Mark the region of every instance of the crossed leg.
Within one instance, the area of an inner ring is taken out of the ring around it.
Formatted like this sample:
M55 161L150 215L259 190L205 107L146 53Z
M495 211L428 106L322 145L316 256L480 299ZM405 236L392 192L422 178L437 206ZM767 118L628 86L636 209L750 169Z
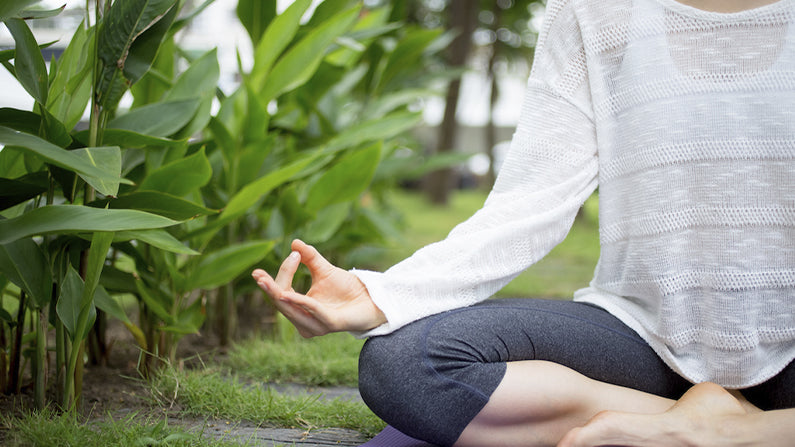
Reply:
M521 299L517 300L496 300L472 307L451 311L415 322L387 336L371 338L364 346L360 359L360 390L366 402L378 416L410 436L443 446L458 445L554 445L572 428L582 425L599 412L605 410L652 413L666 411L691 385L668 368L638 335L604 310L583 303Z
M410 436L444 446L511 446L556 445L568 447L608 445L722 445L712 428L731 427L734 442L749 433L766 435L765 442L746 445L785 445L795 434L786 432L795 420L795 410L760 412L741 397L710 383L693 386L669 369L635 333L603 310L579 303L532 300L500 300L423 319L389 335L368 340L360 358L360 389L367 404L384 420ZM764 385L743 391L768 408L787 408L793 406L795 369L791 364L784 372ZM782 442L770 444L771 434Z
M534 360L508 363L504 379L491 396L490 400L477 416L469 423L455 443L458 447L509 446L555 446L572 428L582 426L599 413L607 410L637 414L650 414L663 413L675 404L674 400L635 390L594 380L564 366L549 362Z

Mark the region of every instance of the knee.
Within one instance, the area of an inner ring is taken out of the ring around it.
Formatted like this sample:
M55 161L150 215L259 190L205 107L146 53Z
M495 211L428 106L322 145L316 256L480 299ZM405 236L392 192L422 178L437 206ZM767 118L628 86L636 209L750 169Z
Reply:
M399 378L405 378L407 373L406 369L411 361L410 349L396 342L395 337L387 336L379 336L368 339L364 345L359 357L359 389L365 403L377 414L383 418L382 408L387 408L393 404L392 400L406 390L400 390L401 384Z

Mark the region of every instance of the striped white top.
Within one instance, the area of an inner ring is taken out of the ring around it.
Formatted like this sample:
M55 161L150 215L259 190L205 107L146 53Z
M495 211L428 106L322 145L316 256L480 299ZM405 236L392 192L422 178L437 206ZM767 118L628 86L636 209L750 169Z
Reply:
M550 0L517 130L497 182L482 210L453 230L445 240L426 247L384 273L354 270L389 321L364 335L381 335L427 315L485 300L564 239L582 202L599 186L601 257L590 287L577 292L574 299L601 305L639 333L674 370L693 382L713 381L729 388L749 387L772 377L795 358L795 0L786 0L738 13L705 12L671 0Z

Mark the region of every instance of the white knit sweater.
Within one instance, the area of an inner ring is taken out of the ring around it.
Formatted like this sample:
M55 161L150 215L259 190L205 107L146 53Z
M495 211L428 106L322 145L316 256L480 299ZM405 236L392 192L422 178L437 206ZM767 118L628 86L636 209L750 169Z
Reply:
M421 317L485 300L565 238L580 205L599 185L601 257L590 287L577 292L574 299L602 306L639 333L672 368L692 382L713 381L732 389L756 385L775 375L795 357L795 0L786 0L740 13L707 13L671 0L550 0L518 127L497 182L483 209L453 230L445 240L426 247L384 273L354 270L389 322L363 335L385 334Z

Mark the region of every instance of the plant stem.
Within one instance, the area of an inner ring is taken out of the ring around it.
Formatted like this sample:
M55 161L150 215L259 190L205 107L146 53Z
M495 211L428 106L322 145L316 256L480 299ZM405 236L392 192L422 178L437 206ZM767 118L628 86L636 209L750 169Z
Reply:
M11 352L11 362L9 374L9 390L15 393L19 393L20 389L20 364L22 337L24 330L24 317L27 304L26 301L26 295L23 290L20 294L19 306L18 310L16 330Z
M83 359L84 355L85 345L84 341L78 342L77 356L79 360L76 365L75 371L74 390L74 403L76 409L81 410L83 402L82 399L83 377L84 373L84 363Z
M5 324L0 320L0 393L6 393L7 389L7 370L8 366L7 363L6 346L7 342L5 330ZM2 307L2 300L0 294L0 307Z
M65 379L64 373L67 351L67 345L68 341L65 335L65 331L62 320L60 318L56 318L55 331L56 329L56 392L59 400L63 402L64 397Z
M40 410L44 409L46 402L46 389L47 363L46 359L47 347L47 331L49 327L48 314L48 306L43 306L39 313L39 323L37 328L36 343L36 361L34 362L35 376L34 384L35 396L34 400L36 408Z
M73 341L66 373L64 392L64 407L68 410L73 409L80 404L80 396L82 389L82 373L83 367L82 363L83 349L82 336L87 330L89 309L81 309L73 337Z

